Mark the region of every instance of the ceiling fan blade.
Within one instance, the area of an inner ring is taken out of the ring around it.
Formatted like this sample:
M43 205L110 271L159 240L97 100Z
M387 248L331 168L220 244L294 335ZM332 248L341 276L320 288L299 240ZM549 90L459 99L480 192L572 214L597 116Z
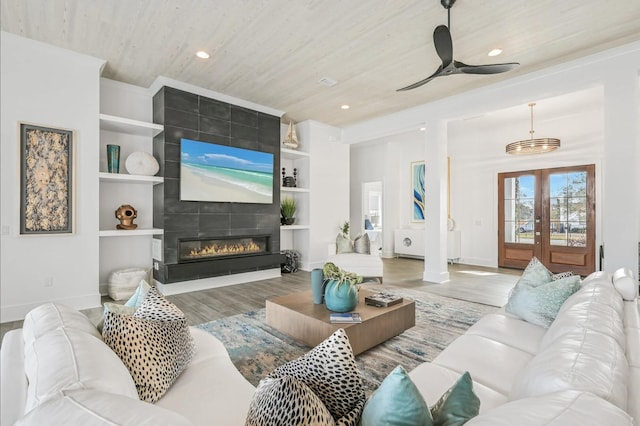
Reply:
M452 42L450 32L448 27L444 25L440 25L435 28L433 36L434 40L435 49L443 64L443 68L445 68L453 61Z
M398 91L406 91L414 89L423 85L427 83L440 75L444 67L440 66L439 66L437 70L430 76L425 79L422 80L408 86L395 90Z
M468 65L458 61L454 61L454 66L460 73L473 74L482 74L484 75L501 73L509 71L519 66L519 63L504 63L498 64L476 65Z

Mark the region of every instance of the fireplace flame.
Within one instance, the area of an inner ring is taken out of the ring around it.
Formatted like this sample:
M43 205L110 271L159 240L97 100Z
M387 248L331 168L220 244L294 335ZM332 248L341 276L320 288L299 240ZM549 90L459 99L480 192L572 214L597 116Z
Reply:
M202 247L198 249L192 249L187 256L189 258L194 258L218 256L238 254L260 252L261 248L259 245L252 241L245 244L240 243L230 244L213 244Z

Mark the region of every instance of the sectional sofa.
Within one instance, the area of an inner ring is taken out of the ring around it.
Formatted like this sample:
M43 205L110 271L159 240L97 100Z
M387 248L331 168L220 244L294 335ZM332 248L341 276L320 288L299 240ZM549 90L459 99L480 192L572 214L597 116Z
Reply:
M474 389L480 400L480 414L469 421L467 425L640 425L640 317L638 301L638 284L627 268L613 274L595 273L583 280L579 290L567 299L549 328L528 323L502 310L484 317L442 351L436 359L415 368L409 375L427 403L432 404L466 371L470 371ZM203 424L242 425L255 390L234 367L223 345L205 331L191 328L198 351L189 366L155 405L138 400L133 382L126 369L83 314L63 306L48 304L37 308L26 316L23 328L6 334L1 347L1 424L149 424L160 425Z

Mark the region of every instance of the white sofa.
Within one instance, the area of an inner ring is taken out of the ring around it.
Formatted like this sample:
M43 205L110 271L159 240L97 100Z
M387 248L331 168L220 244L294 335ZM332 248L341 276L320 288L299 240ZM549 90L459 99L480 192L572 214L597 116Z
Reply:
M638 299L638 283L627 268L612 275L605 273L594 273L583 280L580 289L566 300L552 324L548 329L521 320L503 311L482 318L440 353L432 362L421 364L409 374L428 404L433 404L465 371L469 371L473 379L475 392L481 400L480 415L465 423L470 426L491 425L623 425L640 424L640 317Z
M4 337L0 351L0 369L1 425L13 425L35 404L40 404L17 424L27 425L60 424L73 425L77 424L178 425L186 424L205 425L243 425L255 389L235 368L221 342L202 330L192 327L191 331L196 344L196 353L189 366L178 378L164 396L154 405L139 400L132 380L123 364L102 340L94 325L81 313L60 305L45 304L30 312L25 319L23 329L9 331ZM26 372L37 380L28 381ZM100 421L107 418L111 423Z
M484 317L447 347L433 362L421 364L409 374L430 406L467 370L474 380L474 390L481 400L480 415L467 422L469 426L497 425L631 425L640 418L640 318L636 282L627 269L615 274L595 273L585 279L580 290L567 300L549 329L524 322L502 311ZM81 314L70 309L49 304L32 311L25 320L24 328L6 333L0 352L1 406L1 425L20 424L107 424L99 421L106 418L116 424L202 424L243 425L254 389L234 367L221 343L200 329L191 329L197 345L197 354L191 363L165 395L154 405L137 400L131 379L122 374L122 367L90 322ZM25 416L31 405L36 407ZM27 381L27 370L33 379Z

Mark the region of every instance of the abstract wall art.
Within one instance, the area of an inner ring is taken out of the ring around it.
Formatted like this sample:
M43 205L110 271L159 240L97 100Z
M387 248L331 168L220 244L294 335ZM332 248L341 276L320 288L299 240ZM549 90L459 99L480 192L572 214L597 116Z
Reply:
M50 128L20 122L20 234L71 234L74 230L74 192L73 151L74 136L73 131Z
M411 174L412 196L412 222L424 222L425 218L425 162L423 161L411 162Z

